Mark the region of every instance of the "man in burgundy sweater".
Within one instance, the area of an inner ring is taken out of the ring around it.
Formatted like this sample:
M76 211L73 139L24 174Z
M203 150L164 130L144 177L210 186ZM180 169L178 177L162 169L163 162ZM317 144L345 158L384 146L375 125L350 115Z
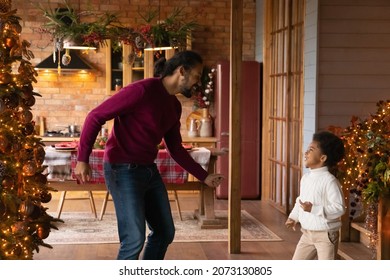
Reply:
M192 51L177 52L169 61L159 61L162 71L160 77L137 81L125 87L91 111L85 119L78 149L78 162L74 172L81 182L88 182L91 176L91 169L88 162L96 137L106 121L114 119L114 126L106 145L104 159L104 172L106 184L114 202L118 224L118 230L120 241L118 259L138 259L145 243L145 219L150 230L144 250L143 259L163 259L169 245L173 240L175 231L167 192L158 170L154 162L158 152L157 145L164 139L166 147L173 159L187 171L209 186L214 187L218 186L224 177L220 174L209 174L197 163L193 159L183 147L180 131L181 104L175 95L180 92L187 97L191 97L192 88L200 82L203 66L202 58L196 53Z

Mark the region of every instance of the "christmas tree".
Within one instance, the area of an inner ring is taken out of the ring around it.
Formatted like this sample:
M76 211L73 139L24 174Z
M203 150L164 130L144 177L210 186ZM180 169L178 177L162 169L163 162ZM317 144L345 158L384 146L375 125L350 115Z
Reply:
M52 224L59 220L47 214L46 209L42 204L51 201L51 195L46 176L42 173L45 168L42 164L45 156L44 148L40 138L36 136L31 108L35 103L35 96L40 96L33 91L32 83L36 81L37 73L29 61L33 57L33 53L29 50L30 44L25 40L21 40L20 35L22 28L19 22L20 18L16 14L17 10L11 10L12 0L0 0L0 183L0 259L32 259L34 251L39 252L39 246L52 247L42 240L48 237L52 228L57 228Z

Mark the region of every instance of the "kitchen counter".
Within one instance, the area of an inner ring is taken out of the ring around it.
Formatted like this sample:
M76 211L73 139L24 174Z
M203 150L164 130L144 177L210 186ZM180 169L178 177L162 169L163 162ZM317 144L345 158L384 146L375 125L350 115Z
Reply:
M184 142L193 143L197 143L201 142L206 143L214 143L218 140L217 139L216 137L194 137L182 136L183 143Z
M69 142L78 141L79 139L79 137L55 137L37 136L41 138L43 143L47 146L55 145L55 144L63 142Z
M78 141L79 139L79 137L53 137L41 136L37 136L43 139L41 140L44 142L67 142Z

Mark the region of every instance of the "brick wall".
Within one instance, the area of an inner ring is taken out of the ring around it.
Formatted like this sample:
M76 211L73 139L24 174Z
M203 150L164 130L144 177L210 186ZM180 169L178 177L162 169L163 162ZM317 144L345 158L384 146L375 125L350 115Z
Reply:
M230 0L213 0L209 1L199 0L76 0L69 0L70 5L75 9L88 10L88 2L96 10L117 12L122 23L130 26L143 23L137 11L146 11L150 5L155 9L161 4L160 18L164 18L176 7L184 7L184 12L194 17L201 26L193 34L192 49L200 53L203 57L207 66L212 66L220 60L229 59L230 21ZM33 116L45 116L48 130L56 130L62 125L67 125L71 123L82 125L86 115L89 111L106 98L105 79L105 53L101 50L96 50L81 55L98 70L93 74L51 75L39 74L38 83L34 84L34 89L42 95L37 101L33 108ZM13 7L18 9L18 14L21 18L22 29L21 38L31 42L31 49L36 57L31 61L34 65L52 54L53 47L47 34L40 33L39 29L45 21L42 11L38 9L38 4L48 7L49 1L35 0L28 1L22 0L13 0ZM255 10L256 4L254 0L244 0L244 27L243 60L253 60L255 56ZM192 110L192 102L180 97L183 107L183 125L187 116ZM64 0L51 0L49 5L54 8L61 4Z

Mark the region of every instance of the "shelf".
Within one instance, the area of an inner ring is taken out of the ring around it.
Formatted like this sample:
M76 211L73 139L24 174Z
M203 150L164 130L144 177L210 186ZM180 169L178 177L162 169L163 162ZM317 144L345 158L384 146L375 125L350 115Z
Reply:
M156 50L145 50L143 56L144 60L143 63L143 67L139 67L140 64L136 64L138 67L133 67L127 61L132 51L131 46L126 44L122 46L122 52L113 52L111 46L110 40L107 41L104 47L106 55L106 89L107 95L112 95L115 91L115 79L120 79L122 82L122 87L127 85L137 80L140 80L145 78L149 78L154 76L154 64L156 60ZM167 49L169 50L158 51L160 52L159 56L169 59L175 54L176 50L174 49Z
M154 76L154 64L156 60L155 56L156 50L150 49L152 50L145 50L144 53L144 68L145 68L144 72L144 76L145 78L149 78ZM160 57L164 57L168 60L169 59L175 54L176 50L177 49L169 49L165 50L158 51L161 52Z

